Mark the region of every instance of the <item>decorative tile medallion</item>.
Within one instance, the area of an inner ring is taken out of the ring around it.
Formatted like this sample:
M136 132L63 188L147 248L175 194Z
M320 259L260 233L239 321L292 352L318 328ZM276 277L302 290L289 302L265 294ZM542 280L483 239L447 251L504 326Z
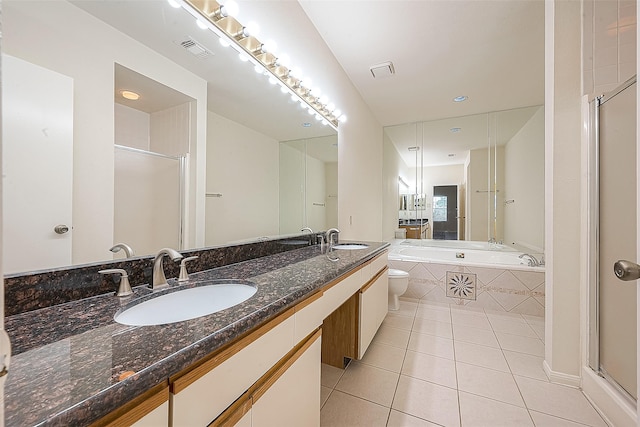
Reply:
M476 285L477 279L476 274L447 271L446 274L446 296L448 297L459 298L469 300L476 300Z

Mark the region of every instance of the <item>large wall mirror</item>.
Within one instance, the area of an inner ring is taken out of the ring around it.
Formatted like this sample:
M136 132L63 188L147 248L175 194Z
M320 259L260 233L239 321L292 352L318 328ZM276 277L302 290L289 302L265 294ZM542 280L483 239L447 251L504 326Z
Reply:
M4 252L16 255L3 261L8 274L123 258L123 251L114 254L108 250L116 243L128 243L139 256L152 254L164 246L186 249L227 244L301 232L301 228L325 229L337 225L337 134L331 127L323 125L248 63L240 60L236 51L223 47L213 33L202 30L185 10L172 8L166 0L124 1L3 0L3 80ZM139 100L123 99L123 90L139 93Z
M384 131L384 159L386 175L397 177L397 188L387 192L387 199L395 204L384 208L385 237L405 236L413 239L463 240L501 243L520 246L536 252L542 252L544 248L544 110L541 105L511 110L386 127Z

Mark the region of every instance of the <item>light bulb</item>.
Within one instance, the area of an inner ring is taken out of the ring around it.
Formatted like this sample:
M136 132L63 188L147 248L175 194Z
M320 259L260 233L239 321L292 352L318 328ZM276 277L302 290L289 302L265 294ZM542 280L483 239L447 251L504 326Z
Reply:
M261 74L263 73L263 67L260 65L255 65L254 69L256 73Z
M270 78L269 76L269 83L273 85L275 85L277 83L277 79L275 77L271 76Z
M203 29L203 30L208 28L206 24L202 21L200 19L196 19L197 26L201 29Z
M316 120L320 121L321 119L322 121L322 116L320 114L316 114L315 116Z
M176 8L180 8L181 6L177 1L173 0L168 0L168 4L169 3L171 7Z
M222 6L221 4L221 14L225 17L227 16L236 17L239 11L239 9L238 5L235 1L231 0L227 0Z
M342 114L344 115L341 115L338 119L339 122L344 123L348 120L347 119L346 115Z
M286 86L282 85L281 85L280 89L282 93L286 94L287 92L288 94L289 90Z
M315 115L316 113L314 109L313 108L309 108L308 111L309 114L311 115Z
M251 22L248 22L244 29L245 35L257 37L259 35L260 29L259 25L254 21L249 21Z
M314 97L315 96L317 98L321 96L322 92L318 87L314 87L311 91Z
M312 84L312 79L308 77L305 76L305 77L301 79L304 83L307 88L311 88Z
M263 43L263 50L274 55L275 55L276 50L277 48L277 44L273 39L269 39Z
M290 65L290 58L286 53L285 55L284 53L279 56L277 61L278 65L280 65L288 68Z
M321 123L326 126L327 124L328 126L328 121L325 119L323 119Z
M295 102L295 101L299 100L298 99L296 95L292 93L291 96L291 100Z
M239 58L242 62L246 62L250 59L249 58L246 54L242 53L239 53Z
M289 73L289 75L296 78L300 78L302 76L302 72L300 68L298 67L294 67L296 68L291 69Z
M329 99L326 95L322 95L319 99L319 100L322 104L326 104L325 105L329 103Z
M333 115L337 118L342 114L341 111L342 110L336 109L333 111Z
M335 106L333 103L329 103L327 106L327 110L331 112L335 110L336 107Z
M220 38L219 41L221 45L225 47L229 47L230 45L229 41L224 38Z

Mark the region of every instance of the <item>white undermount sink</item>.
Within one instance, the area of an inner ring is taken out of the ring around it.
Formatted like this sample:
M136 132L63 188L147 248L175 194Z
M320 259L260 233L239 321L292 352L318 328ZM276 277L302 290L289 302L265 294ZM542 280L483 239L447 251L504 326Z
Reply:
M333 249L351 250L364 249L368 247L368 245L359 243L343 243L341 244L337 244L332 246Z
M189 288L155 297L138 304L123 308L115 314L114 320L121 324L135 326L144 326L168 324L192 319L214 313L236 305L248 299L256 293L256 287L243 283L230 282L226 283L222 282Z

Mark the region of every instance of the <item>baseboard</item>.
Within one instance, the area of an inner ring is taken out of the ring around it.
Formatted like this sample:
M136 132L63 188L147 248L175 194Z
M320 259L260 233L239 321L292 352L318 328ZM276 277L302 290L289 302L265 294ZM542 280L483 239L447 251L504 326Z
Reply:
M563 373L552 371L546 361L545 359L543 362L543 368L550 382L572 387L577 388L581 388L581 380L580 376L571 375Z
M608 382L603 378L597 375L594 371L587 367L583 367L583 375L582 388L583 392L587 398L610 426L621 427L637 427L637 416L635 406L624 397Z

